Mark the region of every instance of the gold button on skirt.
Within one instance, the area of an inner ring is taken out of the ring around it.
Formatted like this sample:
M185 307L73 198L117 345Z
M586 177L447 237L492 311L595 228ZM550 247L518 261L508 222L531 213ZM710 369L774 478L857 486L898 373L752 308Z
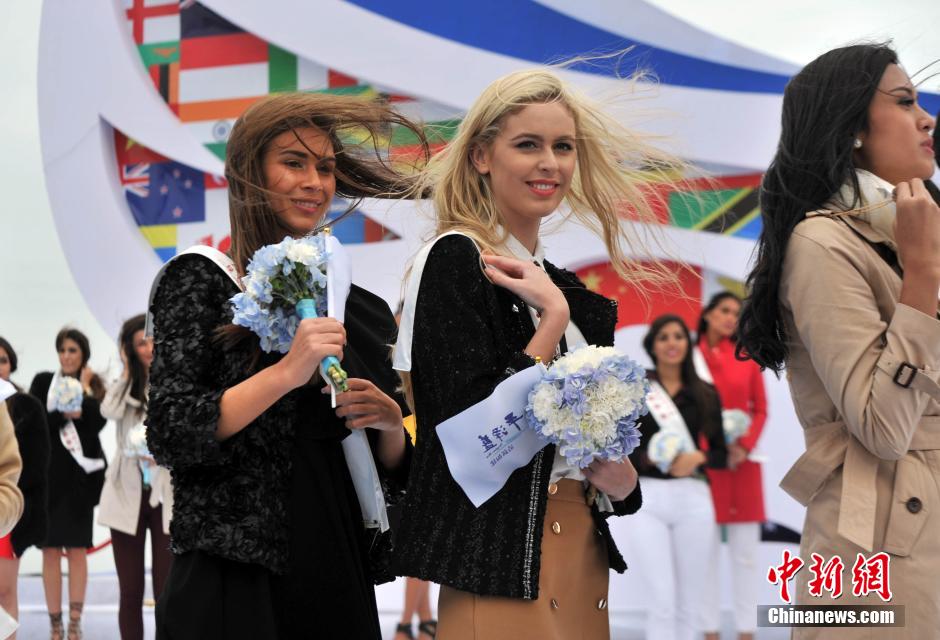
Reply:
M579 481L561 479L554 494L550 490L543 527L538 600L529 600L477 595L441 585L438 608L438 640L609 640L609 622L606 601L608 593L608 560L604 540L597 533L586 502L583 484ZM560 536L552 526L565 533Z

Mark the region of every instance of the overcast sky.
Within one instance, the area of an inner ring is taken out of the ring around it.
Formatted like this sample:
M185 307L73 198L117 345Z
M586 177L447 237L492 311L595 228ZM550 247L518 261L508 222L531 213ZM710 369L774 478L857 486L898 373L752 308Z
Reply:
M102 370L117 359L112 336L107 336L89 312L69 272L55 231L43 180L36 109L36 68L41 2L37 0L0 0L0 88L0 194L0 333L14 344L21 358L20 371L13 378L26 386L36 371L55 367L56 360L52 341L57 330L66 323L80 327L90 336L93 352L92 365ZM936 0L854 0L746 2L723 0L658 0L653 3L697 26L738 43L801 65L828 49L856 40L892 38L906 67L912 72L940 57L940 2ZM940 75L924 87L940 92Z

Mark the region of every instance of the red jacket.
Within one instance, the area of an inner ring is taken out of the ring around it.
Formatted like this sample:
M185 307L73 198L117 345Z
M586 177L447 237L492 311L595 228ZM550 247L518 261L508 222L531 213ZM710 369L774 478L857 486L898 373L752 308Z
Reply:
M749 430L736 442L749 451L753 450L766 422L766 398L762 374L757 364L752 361L738 361L734 355L735 344L726 338L712 349L703 338L698 346L711 372L723 409L741 409L753 418ZM760 464L747 460L733 470L706 469L714 501L717 523L743 522L764 522L765 517Z

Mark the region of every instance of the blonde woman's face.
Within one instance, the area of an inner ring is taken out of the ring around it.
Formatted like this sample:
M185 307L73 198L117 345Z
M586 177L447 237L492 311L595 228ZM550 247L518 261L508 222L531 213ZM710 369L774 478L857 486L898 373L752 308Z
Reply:
M335 167L336 161L332 144L325 132L311 127L284 132L272 140L264 154L263 161L266 188L275 194L268 194L270 206L283 224L298 238L313 232L328 211L336 189Z
M558 102L528 105L517 113L506 117L499 134L487 149L475 148L472 158L477 171L488 176L497 207L509 228L514 228L514 223L541 219L556 210L567 193L577 165L575 122L567 108Z

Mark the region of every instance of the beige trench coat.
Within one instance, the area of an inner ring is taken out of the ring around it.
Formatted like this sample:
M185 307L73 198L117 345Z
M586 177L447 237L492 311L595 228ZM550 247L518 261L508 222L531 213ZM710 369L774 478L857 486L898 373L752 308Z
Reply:
M905 605L905 628L795 628L794 638L940 638L940 402L940 321L899 302L901 278L869 243L885 240L870 225L856 218L807 217L795 228L786 253L780 292L789 343L787 374L796 412L802 426L807 449L780 485L807 508L800 555L806 565L796 576L796 604L884 604L879 596L852 597L852 567L860 553L867 557L882 550L890 554L889 575L894 604ZM807 587L812 552L827 560L837 554L843 560L843 595L838 599L810 597ZM893 380L897 374L900 382L914 381L907 389Z
M136 535L140 511L143 483L137 460L124 454L129 431L142 420L137 411L141 404L132 397L122 379L111 384L100 408L102 416L115 421L117 445L114 458L108 467L99 505L98 524L132 535ZM172 511L172 488L169 470L155 465L151 467L151 487L150 504L155 507L162 502L162 524L164 532L168 534Z
M0 401L0 536L5 536L12 530L22 515L24 507L24 500L22 494L17 485L22 469L22 463L16 438L13 423L8 411L5 401Z

